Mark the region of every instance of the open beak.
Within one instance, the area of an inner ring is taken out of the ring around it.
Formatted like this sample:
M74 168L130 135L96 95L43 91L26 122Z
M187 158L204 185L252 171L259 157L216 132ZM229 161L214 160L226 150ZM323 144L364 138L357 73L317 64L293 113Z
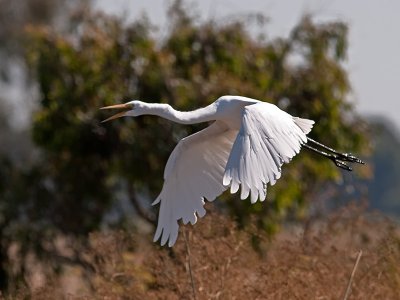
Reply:
M122 110L122 111L100 122L103 123L109 121L125 116L127 112L133 109L133 104L125 103L127 104L120 104L108 106L100 108L101 110L116 109Z

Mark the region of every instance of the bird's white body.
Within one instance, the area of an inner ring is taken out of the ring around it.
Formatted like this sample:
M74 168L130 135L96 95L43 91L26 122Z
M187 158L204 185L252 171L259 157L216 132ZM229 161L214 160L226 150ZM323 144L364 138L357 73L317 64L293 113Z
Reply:
M280 178L282 164L290 161L300 150L302 144L307 142L307 135L310 131L315 121L293 117L272 104L240 96L223 96L208 106L191 112L180 112L173 109L168 104L153 104L136 101L127 102L135 108L122 115L137 116L145 114L157 115L178 123L187 124L215 121L208 127L181 140L171 154L165 167L164 176L165 181L161 193L152 204L160 204L158 224L154 239L156 242L161 236L161 245L167 244L172 247L177 239L179 228L178 221L182 220L184 224L197 222L197 217L203 217L206 212L203 206L205 199L212 201L230 186L231 193L236 193L240 189L242 199L246 199L250 194L252 203L265 200L267 184L273 185Z

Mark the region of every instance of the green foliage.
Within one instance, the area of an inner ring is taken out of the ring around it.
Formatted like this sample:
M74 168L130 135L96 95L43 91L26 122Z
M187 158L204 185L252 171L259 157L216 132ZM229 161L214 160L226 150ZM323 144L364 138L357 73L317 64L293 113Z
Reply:
M225 94L243 95L278 104L292 114L315 120L317 124L312 132L312 137L334 147L359 153L365 144L360 124L347 97L350 88L343 64L347 49L347 26L342 23L315 24L310 17L306 17L294 28L289 38L266 41L254 39L244 24L238 21L219 23L213 21L197 23L177 1L170 11L171 26L163 40L156 40L152 34L152 26L145 18L129 25L117 18L87 10L73 16L68 27L62 31L47 27L31 26L27 32L29 36L27 58L38 84L40 95L40 104L34 115L32 134L35 143L40 150L40 158L31 168L10 177L9 193L0 190L1 197L11 208L15 218L4 221L3 234L11 238L18 231L23 237L27 254L31 248L38 253L47 253L55 248L52 241L57 234L78 238L101 226L105 215L127 194L137 206L137 195L145 196L150 203L162 188L163 170L169 154L180 139L202 128L206 125L181 126L159 118L147 116L101 124L100 120L105 117L98 109L103 106L134 99L152 102L166 102L181 110L188 110L206 105ZM341 174L331 163L321 160L313 154L302 153L291 164L284 166L282 180L268 190L268 200L262 204L250 205L249 201L239 201L236 195L224 194L217 205L225 207L244 225L249 215L256 216L259 226L273 233L287 213L299 216L315 191L324 182L340 178ZM79 262L79 255L75 253L74 260Z
M163 41L155 41L150 34L151 25L145 20L126 25L119 19L99 14L82 14L67 33L43 28L31 28L30 64L36 69L41 95L41 106L35 115L33 131L34 140L43 150L50 168L48 176L53 185L54 202L62 203L64 212L72 211L88 224L79 230L84 233L98 225L102 215L109 209L108 203L112 203L117 182L128 182L139 193L146 192L152 200L161 189L163 169L168 156L178 140L205 125L183 127L158 118L148 117L118 121L103 125L98 122L102 117L97 109L102 106L130 99L167 102L182 110L204 106L224 94L244 95L284 105L290 113L315 120L317 124L312 133L313 137L334 147L358 152L364 143L358 122L354 117L351 104L347 100L349 83L342 65L346 51L347 27L342 23L316 24L307 16L294 28L289 38L266 41L254 40L241 22L223 23L207 22L196 25L181 6L170 11L171 29ZM271 227L290 210L294 211L306 203L311 192L324 181L340 178L340 172L330 163L308 154L304 154L295 159L294 163L284 167L284 180L269 190L269 201L263 205L252 206L245 202L232 201L237 196L225 195L225 204L243 221L248 212L259 213L261 224Z

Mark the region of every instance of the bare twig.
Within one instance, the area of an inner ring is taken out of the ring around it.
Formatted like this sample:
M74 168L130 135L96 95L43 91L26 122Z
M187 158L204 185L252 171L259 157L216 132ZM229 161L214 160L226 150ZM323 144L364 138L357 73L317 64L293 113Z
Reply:
M75 255L71 257L66 256L58 254L56 250L49 250L42 248L40 249L42 253L48 260L52 259L53 260L59 265L61 264L76 265L80 266L86 270L84 271L88 271L92 273L96 271L92 263L86 261L80 257L76 250L75 252L74 250Z
M197 299L196 294L195 284L192 272L191 261L190 250L188 241L187 237L186 230L187 229L183 228L183 234L186 247L186 249L188 257L188 265L191 282L193 295L193 299L195 300Z
M359 251L359 252L355 263L350 277L348 283L345 295L344 296L343 300L347 300L350 294L351 290L352 282L357 268L362 255L362 250Z
M154 215L149 211L144 208L139 202L136 196L136 194L133 186L132 185L128 185L128 188L129 198L134 207L136 211L139 215L141 217L150 223L154 225L156 224L156 219Z

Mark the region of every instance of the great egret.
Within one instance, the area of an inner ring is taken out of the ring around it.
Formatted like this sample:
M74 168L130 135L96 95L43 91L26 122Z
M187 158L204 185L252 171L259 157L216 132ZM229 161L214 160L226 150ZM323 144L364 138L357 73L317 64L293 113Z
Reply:
M125 116L156 115L181 124L191 124L214 121L210 126L181 140L170 155L164 171L164 184L161 192L152 205L160 203L158 224L154 238L156 242L161 236L161 245L165 245L167 241L170 247L175 244L179 229L178 222L181 218L184 223L196 224L197 217L203 217L206 212L204 208L205 199L212 201L230 186L230 192L235 193L241 188L240 199L246 199L251 193L251 203L266 200L267 184L274 185L281 175L281 166L289 161L299 152L302 145L332 160L338 167L351 171L350 167L344 162L364 163L350 154L340 153L311 139L306 137L313 127L314 121L291 116L272 104L241 96L222 96L213 103L203 108L188 112L177 111L167 104L146 103L136 100L121 104L104 107L101 109L122 109L122 111L108 118L104 122ZM305 144L309 141L331 153L325 152Z

